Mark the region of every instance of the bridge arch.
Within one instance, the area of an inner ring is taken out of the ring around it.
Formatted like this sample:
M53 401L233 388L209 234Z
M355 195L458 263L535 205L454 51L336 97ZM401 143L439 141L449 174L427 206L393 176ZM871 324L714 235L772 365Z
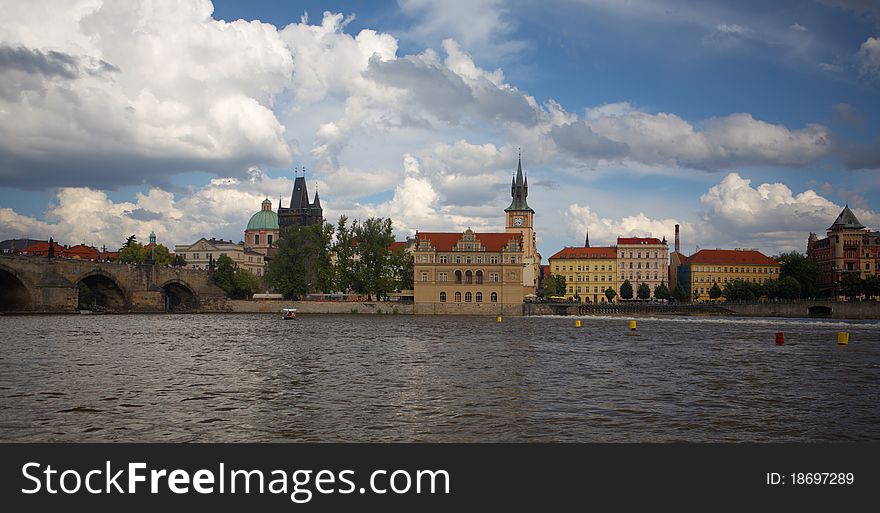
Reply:
M808 308L808 313L809 317L831 317L832 311L832 307L825 305L815 305Z
M164 302L165 311L174 311L189 310L198 308L198 297L192 286L180 279L171 279L161 285Z
M96 306L102 308L113 310L121 310L128 309L129 303L125 290L111 274L99 269L94 269L77 279L78 299L78 308L83 309L88 309Z
M0 311L22 311L30 309L34 305L33 290L28 281L13 269L0 265L0 302Z

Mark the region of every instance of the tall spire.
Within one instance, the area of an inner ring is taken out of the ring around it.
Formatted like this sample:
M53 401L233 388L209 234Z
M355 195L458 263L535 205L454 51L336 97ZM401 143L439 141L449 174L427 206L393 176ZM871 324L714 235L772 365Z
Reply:
M590 246L589 237L589 233L587 230L586 234L584 247L587 248L591 247Z
M512 182L511 189L512 202L506 211L533 211L528 205L526 200L528 193L528 189L527 182L524 177L521 160L521 152L518 152L518 163L515 177Z

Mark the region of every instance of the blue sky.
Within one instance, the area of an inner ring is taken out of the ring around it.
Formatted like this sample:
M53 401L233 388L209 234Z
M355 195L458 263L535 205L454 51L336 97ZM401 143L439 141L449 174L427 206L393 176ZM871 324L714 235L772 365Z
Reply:
M0 124L6 143L0 145L0 238L53 236L73 242L119 245L127 232L155 232L170 244L191 242L202 235L237 239L262 196L288 196L293 166L307 166L310 188L320 190L327 217L391 215L401 238L415 230L499 229L518 146L529 174L541 250L545 258L564 245L579 244L588 229L593 243L612 243L617 235L671 235L675 222L683 224L684 247L757 247L769 253L802 247L809 231L823 231L847 202L867 225L880 229L880 5L869 0L697 2L680 0L483 1L317 2L237 1L185 2L166 1L149 10L136 2L123 6L35 5L29 10L12 6L0 27L0 72L9 86L0 89Z

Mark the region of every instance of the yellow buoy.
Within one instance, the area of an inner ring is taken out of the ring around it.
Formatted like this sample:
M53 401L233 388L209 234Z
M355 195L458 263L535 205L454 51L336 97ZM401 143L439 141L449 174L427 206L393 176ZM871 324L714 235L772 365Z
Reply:
M582 326L582 321L580 320L576 320L575 325L576 328L581 328Z
M837 341L838 345L848 345L849 336L848 332L838 332L837 337Z
M636 320L630 320L629 324L630 326L630 330L632 331L636 331L637 327L637 325Z
M499 315L498 314L496 322L501 323L502 321L502 317L503 316Z

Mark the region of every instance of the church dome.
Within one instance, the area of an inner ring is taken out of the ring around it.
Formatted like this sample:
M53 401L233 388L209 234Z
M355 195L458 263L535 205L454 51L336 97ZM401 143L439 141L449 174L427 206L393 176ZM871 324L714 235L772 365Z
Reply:
M277 214L271 210L271 202L264 200L261 211L254 214L250 219L247 226L246 231L253 230L279 230L279 223Z

